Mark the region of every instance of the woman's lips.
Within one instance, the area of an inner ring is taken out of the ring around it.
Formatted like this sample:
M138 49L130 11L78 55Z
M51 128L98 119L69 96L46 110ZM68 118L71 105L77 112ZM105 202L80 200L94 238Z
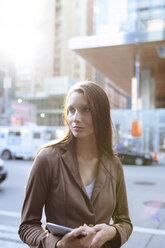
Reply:
M83 130L83 127L78 126L74 126L73 128L75 131L79 131Z

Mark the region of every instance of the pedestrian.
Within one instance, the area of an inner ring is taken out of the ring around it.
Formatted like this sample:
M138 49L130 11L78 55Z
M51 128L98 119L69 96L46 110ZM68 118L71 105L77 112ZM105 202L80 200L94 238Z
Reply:
M104 90L96 83L90 81L87 81L74 85L69 91L65 102L64 115L67 126L67 132L61 140L42 148L36 157L28 180L22 212L21 223L19 229L19 233L21 240L33 248L98 248L102 247L111 248L119 248L127 241L132 231L132 225L129 215L125 183L122 166L118 158L113 149L112 124L110 114L110 107L108 98ZM73 230L62 237L57 236L50 233L43 227L41 222L44 207L45 211L46 221L49 222L74 228ZM87 233L86 237L76 238L83 231Z

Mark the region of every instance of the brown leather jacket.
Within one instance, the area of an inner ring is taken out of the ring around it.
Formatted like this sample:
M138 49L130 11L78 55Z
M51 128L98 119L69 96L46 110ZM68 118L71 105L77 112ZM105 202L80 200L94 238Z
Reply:
M42 211L45 205L45 209L46 221L74 228L84 224L94 224L104 223L109 224L112 217L118 236L116 240L105 244L105 247L119 247L127 241L132 231L132 225L129 216L125 184L122 166L118 158L113 157L111 159L104 155L100 158L100 162L97 176L91 199L88 197L81 180L78 169L74 146L72 142L64 145L57 145L53 147L44 148L37 156L34 162L27 185L25 198L22 211L21 223L19 229L20 238L31 247L38 248L55 248L56 243L60 238L51 234L47 235L41 225Z

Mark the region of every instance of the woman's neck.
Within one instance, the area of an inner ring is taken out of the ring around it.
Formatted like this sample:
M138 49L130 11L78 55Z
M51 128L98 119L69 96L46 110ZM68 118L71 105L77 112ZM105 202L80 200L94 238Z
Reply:
M96 139L94 135L90 135L90 136L84 138L78 139L76 141L76 146L77 156L86 158L88 161L88 159L97 158L98 156L98 152L96 144Z
M79 139L76 140L76 148L78 164L80 176L82 181L85 186L90 184L96 177L98 166L98 153L96 144L96 140L94 136L90 136L85 138Z

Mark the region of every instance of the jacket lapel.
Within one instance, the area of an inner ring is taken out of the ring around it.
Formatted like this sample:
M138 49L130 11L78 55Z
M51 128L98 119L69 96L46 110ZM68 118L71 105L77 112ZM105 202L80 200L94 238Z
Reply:
M98 173L96 179L96 180L93 191L91 199L91 200L93 204L96 198L100 192L105 183L107 174L106 165L107 161L108 163L106 156L102 155L102 157L100 159Z
M78 168L78 164L75 150L74 144L75 143L71 142L65 147L65 152L63 153L61 157L63 162L67 168L68 172L69 173L71 174L73 178L81 188L84 188L82 182L81 178L79 174Z

